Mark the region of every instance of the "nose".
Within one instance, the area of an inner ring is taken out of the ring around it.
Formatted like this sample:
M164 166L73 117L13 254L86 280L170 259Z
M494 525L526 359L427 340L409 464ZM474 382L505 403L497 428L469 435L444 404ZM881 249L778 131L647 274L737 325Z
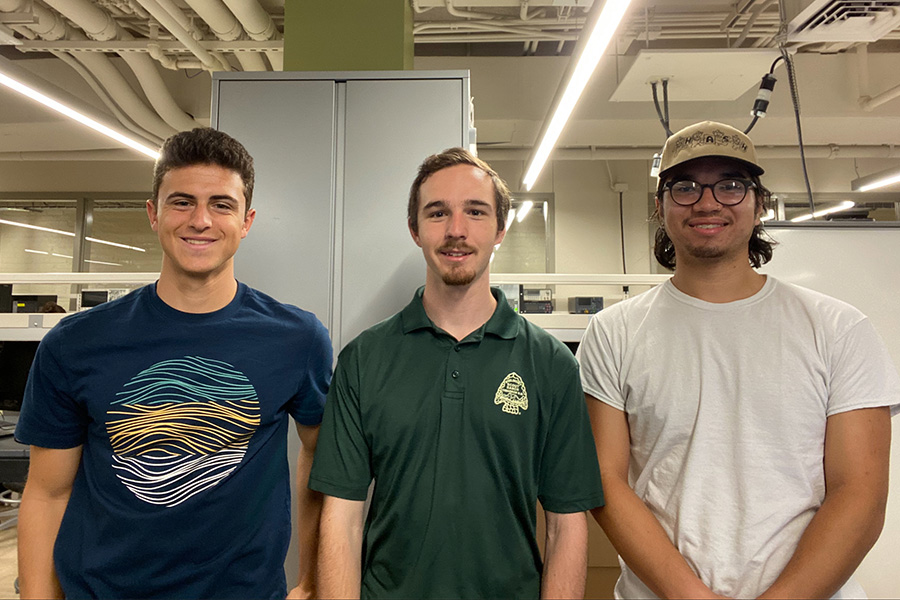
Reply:
M192 228L198 231L202 231L211 227L211 216L208 206L203 202L198 202L194 207L191 213L189 224Z
M701 196L697 203L693 205L695 209L704 212L717 212L721 207L720 203L714 197L712 186L704 186L702 190Z
M451 238L460 238L465 239L467 236L467 226L466 215L461 212L456 212L451 214L447 222L446 237Z

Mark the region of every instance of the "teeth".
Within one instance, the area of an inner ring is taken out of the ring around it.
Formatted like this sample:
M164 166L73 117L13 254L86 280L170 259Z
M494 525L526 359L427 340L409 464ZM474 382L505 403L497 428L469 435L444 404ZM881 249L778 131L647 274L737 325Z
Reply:
M714 224L702 224L700 225L696 225L694 226L695 228L708 229L716 228L721 226L722 225Z
M187 239L186 242L193 245L200 245L208 243L208 241L198 240L193 240Z

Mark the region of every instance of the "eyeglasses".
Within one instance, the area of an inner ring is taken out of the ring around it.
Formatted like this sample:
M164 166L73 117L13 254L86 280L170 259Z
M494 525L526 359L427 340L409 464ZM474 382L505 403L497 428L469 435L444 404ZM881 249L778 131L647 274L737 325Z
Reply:
M733 206L741 203L746 196L748 189L756 188L756 184L746 179L731 178L721 180L712 184L703 184L690 180L671 181L664 184L664 188L669 190L672 200L677 204L683 206L690 206L698 202L701 198L705 188L711 188L714 199L722 205Z

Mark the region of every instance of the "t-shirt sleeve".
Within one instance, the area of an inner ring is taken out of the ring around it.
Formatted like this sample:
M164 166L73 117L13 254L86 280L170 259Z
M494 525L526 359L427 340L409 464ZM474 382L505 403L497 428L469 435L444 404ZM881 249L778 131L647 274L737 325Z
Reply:
M290 405L290 414L300 425L315 426L321 423L324 409L326 396L331 382L333 356L331 343L327 330L318 320L314 320L315 325L310 336L304 376L298 393Z
M576 356L580 364L581 381L584 392L611 406L620 410L625 410L625 399L619 384L619 366L608 328L604 326L607 315L601 312L592 317L580 343Z
M558 513L570 513L588 510L604 504L600 474L594 442L577 366L573 364L573 368L562 371L569 373L558 388L559 397L555 398L554 407L544 449L542 455L538 494L542 507L548 511Z
M309 481L310 488L328 495L346 499L362 501L366 499L369 485L372 479L370 448L363 429L359 393L358 365L352 347L347 347L340 355L326 403L323 423L319 433L316 451Z
M900 376L883 342L868 319L864 318L854 325L843 335L838 338L830 355L829 393L828 397L827 416L855 409L890 406L892 416L900 413Z
M22 406L15 433L15 439L21 443L45 448L58 449L73 448L83 444L86 438L89 416L83 404L77 401L71 390L69 376L62 360L61 337L58 331L51 330L39 345L28 377Z

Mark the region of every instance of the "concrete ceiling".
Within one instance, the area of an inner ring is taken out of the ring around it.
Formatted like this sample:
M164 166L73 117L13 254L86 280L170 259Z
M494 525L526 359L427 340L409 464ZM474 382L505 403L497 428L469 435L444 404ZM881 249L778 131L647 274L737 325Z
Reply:
M900 2L879 2L883 10L865 15L848 15L842 0L734 1L635 0L562 137L557 158L640 158L666 138L652 101L649 79L667 76L671 129L702 119L716 119L746 128L760 77L769 69L781 40L794 57L804 139L812 156L841 155L900 160L900 96L866 107L866 99L900 86ZM172 131L209 122L211 68L278 68L284 5L280 0L227 0L265 15L276 31L270 40L250 40L251 25L241 20L238 40L226 42L198 14L222 0L0 0L0 37L19 44L0 45L0 71L13 74L113 126L129 131L153 144ZM559 85L593 0L411 0L415 17L416 69L470 69L479 145L487 159L523 160L533 144ZM100 189L105 185L89 179L135 172L122 164L146 159L0 86L0 191L58 189L67 183L33 177L43 162L78 163L71 185ZM752 135L773 156L797 147L797 130L784 62L774 69L778 82L767 117L757 124ZM171 20L193 26L194 53L176 37ZM816 27L802 27L818 9L826 9ZM168 17L154 18L147 10L169 5ZM108 34L97 33L97 17L107 18ZM233 52L255 44L260 53Z

